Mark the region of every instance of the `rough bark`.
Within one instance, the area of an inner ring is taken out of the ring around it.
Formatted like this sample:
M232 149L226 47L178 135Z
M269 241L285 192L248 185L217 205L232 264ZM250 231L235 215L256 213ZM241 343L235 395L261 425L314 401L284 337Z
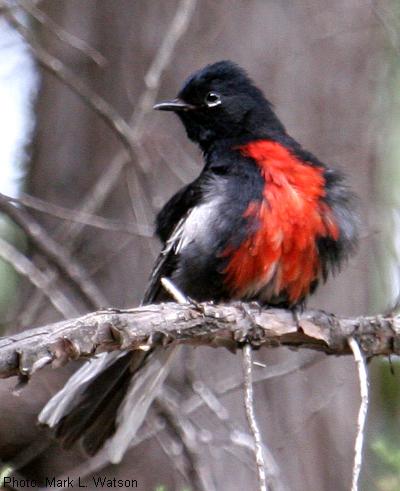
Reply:
M204 345L214 347L224 347L234 351L247 342L256 347L269 347L286 346L292 348L305 348L323 351L328 354L345 355L352 353L347 341L350 336L355 338L367 357L381 355L400 354L400 317L385 317L381 316L348 318L335 316L321 311L305 311L296 322L292 312L278 309L262 309L258 305L241 303L216 305L208 303L181 305L173 303L167 303L124 310L108 310L91 313L84 316L32 329L0 340L0 378L16 375L29 378L36 370L50 363L61 365L70 360L91 357L100 352L118 349L147 349L151 346L172 344Z

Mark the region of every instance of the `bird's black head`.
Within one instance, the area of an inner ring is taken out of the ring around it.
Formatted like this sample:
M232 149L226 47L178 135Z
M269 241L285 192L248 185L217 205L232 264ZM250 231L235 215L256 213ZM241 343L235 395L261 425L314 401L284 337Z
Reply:
M284 132L284 128L273 111L272 107L263 94L254 84L243 69L231 61L221 61L216 63L209 65L195 73L186 81L176 99L159 103L154 106L155 109L173 111L177 113L184 125L189 138L198 143L204 151L208 150L213 143L224 140L240 143L255 139L268 137L269 133Z

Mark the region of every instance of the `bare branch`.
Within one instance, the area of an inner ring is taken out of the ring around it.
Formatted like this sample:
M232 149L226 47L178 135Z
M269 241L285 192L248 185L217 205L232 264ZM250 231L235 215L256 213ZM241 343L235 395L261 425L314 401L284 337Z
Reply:
M258 475L259 487L259 491L268 491L264 457L263 454L263 448L261 436L255 414L252 379L252 348L250 344L245 344L243 348L243 362L244 384L244 399L247 419L254 441L254 451Z
M177 43L186 31L195 9L197 0L181 0L177 7L175 15L153 60L145 76L146 89L140 97L135 111L131 119L130 123L133 129L132 136L135 141L139 140L142 136L144 117L151 110L158 92L161 82L161 77L166 67L169 65Z
M217 383L215 388L216 396L203 391L207 389L200 385L198 380L195 383L195 387L193 387L195 394L186 400L182 405L185 413L190 413L195 411L204 405L208 406L221 420L230 421L224 417L224 407L219 408L217 404L217 396L229 394L243 388L243 382L235 377L230 377L222 380ZM256 373L253 378L253 385L260 383L279 377L283 377L302 370L314 365L321 359L322 354L309 352L307 356L303 358L300 362L296 359L289 358L285 361L275 366L271 366L266 370Z
M243 455L241 450L249 451L254 455L254 442L252 436L246 433L239 423L231 418L228 410L222 403L214 392L202 380L197 377L197 373L194 367L193 350L187 350L186 352L189 357L185 365L185 377L188 383L196 395L179 404L180 412L187 416L189 415L201 406L206 406L217 419L219 428L225 427L230 436L229 440L232 445L225 445L221 447L221 442L218 443L218 448L222 448L231 453L245 464L253 473L253 461ZM263 448L268 474L268 483L272 491L283 491L284 488L280 478L280 471L271 452L264 443ZM214 439L210 433L208 436L208 443L211 445ZM235 376L235 383L237 387L242 386L241 382ZM172 391L165 388L162 397ZM224 391L217 391L218 396L227 393ZM259 381L252 377L252 382ZM211 489L209 485L207 489Z
M25 256L12 245L0 237L0 258L11 264L17 272L27 277L49 300L54 307L63 317L67 318L78 315L78 311L66 296L58 289L51 285L53 279L53 275L41 271Z
M7 20L25 40L31 49L35 58L42 67L47 70L73 90L88 106L92 108L111 129L126 148L130 156L134 157L134 148L135 144L131 137L130 127L111 105L92 90L64 64L60 60L49 53L36 41L31 31L22 24L10 10L4 10L3 14Z
M156 403L156 408L161 416L163 417L168 425L169 431L172 432L183 447L186 464L188 478L190 483L196 491L200 491L204 490L211 491L215 489L210 478L207 471L204 467L201 462L198 437L197 432L191 423L181 412L178 407L171 398L165 396L157 398Z
M140 141L142 134L146 114L150 111L156 98L161 81L162 75L172 58L176 45L186 31L193 15L197 0L181 0L177 7L175 15L167 30L163 40L145 77L147 87L140 97L135 110L129 122L130 128L130 137L136 146L135 150L140 149ZM129 159L125 153L119 152L89 192L82 207L82 211L89 214L94 213L100 208L107 198L110 193L117 183L124 168L129 163ZM80 224L77 224L68 231L68 236L72 240L78 236L84 227ZM139 165L143 163L142 159L138 158Z
M78 210L69 209L27 194L23 193L20 198L8 198L10 202L19 204L24 206L60 219L75 222L81 223L85 225L109 231L150 238L154 235L152 227L142 224L123 222L102 217L82 212Z
M350 337L348 342L353 354L357 367L359 379L361 400L357 423L357 434L355 444L355 452L353 470L351 491L358 491L359 478L362 464L362 455L364 435L368 405L368 380L367 369L365 359L358 343L354 337Z
M99 308L109 304L99 289L91 280L82 267L73 259L65 248L52 239L42 227L24 210L14 205L7 196L0 194L0 210L12 219L15 223L21 227L37 250L42 254L62 273L64 278L79 292L90 308Z
M2 13L20 34L26 39L39 63L74 90L88 105L92 107L115 132L127 148L131 157L136 152L141 153L139 146L142 133L145 115L150 111L155 100L164 70L169 65L177 43L186 31L195 9L197 0L180 0L175 15L154 58L145 77L146 88L140 97L136 109L131 118L129 125L104 100L94 93L84 84L65 66L56 58L45 51L32 36L32 33L15 18L12 8L2 2ZM87 198L82 208L82 212L91 215L102 205L117 182L122 171L131 159L125 152L120 152L114 159L89 193ZM84 227L84 223L79 223L69 229L68 234L72 242L80 233ZM138 158L140 164L142 159Z
M104 67L107 63L106 58L98 51L79 38L66 31L44 12L40 9L30 0L18 0L18 6L22 8L26 12L47 29L56 37L61 41L84 54L99 66Z
M227 348L233 350L242 347L245 341L255 346L305 348L321 351L329 354L342 355L352 354L347 339L353 335L367 357L400 353L400 317L381 317L341 318L319 311L305 311L296 324L290 311L279 309L262 309L254 304L246 304L246 316L243 312L243 304L237 303L216 305L202 302L199 306L167 303L144 306L127 310L108 310L91 313L81 317L29 330L0 340L0 377L7 377L20 374L30 376L38 367L52 362L57 365L73 359L91 357L101 351L110 351L120 349L136 349L140 346L173 345L185 344Z

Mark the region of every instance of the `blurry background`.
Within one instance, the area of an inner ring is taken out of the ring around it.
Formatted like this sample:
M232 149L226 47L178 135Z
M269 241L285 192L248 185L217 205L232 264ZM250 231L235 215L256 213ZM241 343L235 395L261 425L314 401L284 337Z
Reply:
M66 258L81 265L83 289L56 269L40 248L26 240L21 230L4 217L0 223L0 237L14 247L0 246L0 319L3 335L87 312L103 306L130 307L139 303L159 245L151 236L154 215L175 190L195 177L201 169L201 153L188 140L174 115L150 111L154 101L174 96L188 74L212 61L231 59L243 66L270 99L291 135L323 161L344 171L359 200L362 234L359 253L338 277L328 282L309 304L338 314L355 315L382 312L395 303L400 287L399 276L400 96L400 5L399 1L329 0L292 2L287 0L136 0L45 0L1 2L0 37L0 192L24 200L29 219L39 222L45 235L61 245ZM76 367L42 371L17 397L11 394L15 379L0 382L0 459L13 459L23 451L34 459L19 471L21 476L42 479L46 476L79 476L93 490L92 474L136 480L140 490L221 490L256 489L256 477L242 401L241 356L204 348L185 351L169 381L167 405L160 403L149 417L139 444L130 450L121 466L108 466L98 458L85 463L79 451L63 452L35 427L37 412ZM349 490L359 393L353 359L281 350L261 350L255 355L267 368L255 367L256 409L264 440L273 456L274 489L329 491ZM376 360L370 364L372 400L369 416L362 489L392 491L400 489L399 407L400 395L395 359L393 376L386 361ZM98 111L99 97L109 104L108 112L134 146L130 157L121 138ZM179 406L179 421L171 425L171 406ZM41 448L32 450L31 443L39 441ZM39 277L46 287L35 287ZM26 273L18 276L13 265Z

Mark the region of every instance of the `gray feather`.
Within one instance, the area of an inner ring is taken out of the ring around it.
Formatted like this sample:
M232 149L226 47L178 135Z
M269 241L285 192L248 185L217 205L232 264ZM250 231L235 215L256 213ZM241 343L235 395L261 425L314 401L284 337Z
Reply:
M126 352L103 353L85 363L68 381L63 388L50 399L37 418L41 424L45 424L52 428L58 424L63 417L71 411L75 407L80 395L84 392L89 385L97 376L118 359L126 354Z
M122 460L124 454L129 447L138 430L142 424L147 414L149 408L155 398L159 393L164 382L169 373L173 360L178 350L178 346L173 348L157 349L146 365L133 376L126 395L118 410L116 422L116 431L112 437L107 441L105 449L111 462L118 463Z

